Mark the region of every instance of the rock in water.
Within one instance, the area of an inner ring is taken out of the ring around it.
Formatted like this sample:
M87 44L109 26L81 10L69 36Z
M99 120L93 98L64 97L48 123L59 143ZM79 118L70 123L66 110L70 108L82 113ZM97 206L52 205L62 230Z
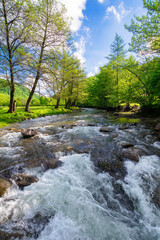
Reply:
M155 129L156 131L160 131L160 123L156 125Z
M123 142L120 143L121 147L123 148L127 148L134 147L134 143L133 145L132 143L123 141Z
M0 197L2 197L6 192L9 187L11 187L11 182L2 176L0 176Z
M23 129L22 128L21 133L24 138L29 138L34 136L38 133L33 129Z
M128 150L123 151L122 155L123 157L131 160L137 162L139 162L139 157L143 156L144 155L145 155L143 151L142 150L138 148L133 147L131 148L126 149Z
M101 127L100 130L100 132L112 132L114 130L108 127Z
M13 181L14 179L16 183L20 188L26 187L24 186L28 186L35 182L38 182L39 180L37 177L25 174L17 174L19 173L15 174L12 176Z

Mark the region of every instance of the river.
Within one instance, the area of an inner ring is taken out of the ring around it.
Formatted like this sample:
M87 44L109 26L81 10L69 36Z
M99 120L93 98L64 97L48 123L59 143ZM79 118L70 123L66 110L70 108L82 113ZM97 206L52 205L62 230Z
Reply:
M14 182L12 186L0 200L0 235L2 240L36 240L34 239L43 240L160 240L160 187L160 142L153 134L152 129L148 128L144 122L136 118L132 119L120 118L114 116L102 110L90 109L82 109L82 111L63 115L51 116L37 119L33 119L20 123L13 124L6 128L1 129L0 134L0 173L6 177L18 172L22 172L28 174L37 176L39 181L30 185L21 190L17 186ZM137 162L121 157L123 142L128 142L132 144L137 148L144 152ZM37 136L29 139L24 139L19 130L23 128L33 128L38 132ZM62 165L54 169L46 169L46 158L50 163L56 158ZM100 132L101 126L108 126L109 132ZM107 167L99 163L107 161Z

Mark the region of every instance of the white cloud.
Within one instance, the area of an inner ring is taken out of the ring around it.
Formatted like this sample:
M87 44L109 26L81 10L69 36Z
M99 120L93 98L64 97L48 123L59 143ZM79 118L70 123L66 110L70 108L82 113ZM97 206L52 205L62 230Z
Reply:
M116 10L116 7L112 5L113 6L108 7L106 10L106 17L108 18L111 12L112 13L113 13L118 22L122 22L121 21L124 17L130 13L130 10L126 10L124 7L124 2L121 2Z
M85 48L85 44L86 44L85 40L83 36L82 35L79 42L75 42L75 46L77 50L74 54L80 61L82 65L84 65L86 61L85 56L84 58Z
M80 28L83 22L84 17L83 12L84 8L85 10L86 2L88 0L60 0L60 2L66 6L67 12L67 16L72 19L71 28L71 29L73 32L77 32Z
M104 0L97 0L99 1L97 2L104 3Z
M97 74L99 71L99 67L96 66L94 69L95 74Z

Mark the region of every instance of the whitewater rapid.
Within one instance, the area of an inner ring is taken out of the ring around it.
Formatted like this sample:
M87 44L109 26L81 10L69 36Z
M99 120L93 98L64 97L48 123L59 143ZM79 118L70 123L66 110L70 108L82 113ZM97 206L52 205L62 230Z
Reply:
M146 159L142 158L136 165L133 172L133 163L126 162L128 173L123 184L123 186L128 195L132 198L137 209L136 213L128 211L122 207L121 202L114 198L112 182L111 176L106 173L102 173L96 174L89 155L85 154L75 154L70 156L61 157L61 161L64 163L62 167L54 170L50 170L39 176L39 182L26 187L23 192L14 187L10 189L5 198L0 200L0 222L4 222L8 219L12 220L12 224L7 226L13 231L15 226L21 229L21 225L25 224L26 220L32 218L38 213L44 217L50 215L50 219L38 238L38 240L128 240L143 240L160 239L160 212L150 201L149 197L142 187L142 175L147 173L150 178L150 184L152 184L152 177L158 173L160 169L158 156L150 156ZM108 207L107 200L117 207L111 209ZM26 237L23 239L35 239ZM104 197L104 192L108 196ZM21 218L20 222L17 221Z

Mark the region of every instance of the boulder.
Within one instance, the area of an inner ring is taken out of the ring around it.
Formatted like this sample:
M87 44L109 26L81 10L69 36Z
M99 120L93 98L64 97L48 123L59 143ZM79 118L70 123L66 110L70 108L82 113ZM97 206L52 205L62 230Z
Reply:
M134 146L132 143L123 141L123 142L120 143L121 147L124 148L129 148Z
M72 124L70 125L62 125L62 128L65 129L71 129L77 126L76 124Z
M122 152L122 156L125 158L129 159L136 162L139 162L139 157L143 156L144 154L144 153L141 149L132 147L133 148L130 148Z
M93 126L94 127L98 125L95 123L88 123L87 127L88 126Z
M11 182L2 176L0 176L0 197L1 197L6 193L7 189L11 187Z
M43 160L41 164L42 169L45 171L47 171L49 169L54 169L59 167L62 166L63 163L61 163L63 162L56 159L45 159L47 160Z
M17 173L16 175L15 173L12 177L12 178L20 188L22 188L26 186L28 186L35 182L38 182L39 179L37 177L25 174Z
M23 129L22 128L21 133L24 138L29 138L35 136L37 133L38 132L33 129Z
M125 125L120 127L119 126L119 130L125 130L129 128L129 126Z
M101 127L100 130L100 132L112 132L114 130L108 127Z
M126 173L126 170L123 163L123 159L121 155L122 154L121 149L115 142L105 142L99 146L95 146L91 148L90 154L91 156L91 160L97 168L97 170L102 171L108 172L111 176L113 176L117 178L123 179Z
M160 131L160 123L156 125L155 129L156 131Z

